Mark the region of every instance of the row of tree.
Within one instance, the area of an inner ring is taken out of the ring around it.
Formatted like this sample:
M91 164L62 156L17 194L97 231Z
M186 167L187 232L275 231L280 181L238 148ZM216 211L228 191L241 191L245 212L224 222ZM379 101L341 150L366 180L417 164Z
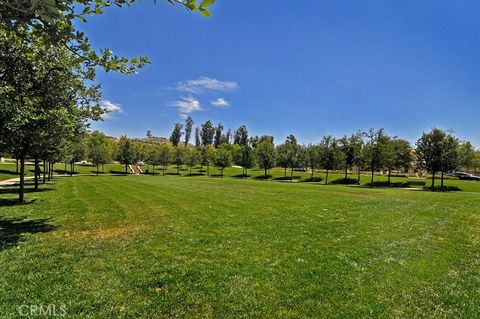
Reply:
M432 174L433 186L438 172L441 176L441 187L443 187L444 173L462 168L466 170L476 170L480 165L480 152L474 149L470 142L461 142L450 133L435 128L423 134L414 147L406 140L395 137L388 136L383 129L361 132L340 138L325 135L318 144L300 145L294 135L290 135L283 143L275 146L273 136L249 137L247 128L241 125L232 135L230 130L224 133L222 124L214 126L209 120L195 129L195 145L189 144L190 135L193 130L193 120L187 117L185 126L176 123L169 143L154 145L130 141L126 136L119 140L117 154L111 156L127 166L140 161L155 166L160 165L165 166L173 164L178 168L185 164L191 168L197 165L206 166L208 174L210 165L218 166L223 174L223 169L233 164L244 167L244 173L255 165L264 170L264 176L268 177L268 170L276 166L284 168L284 177L287 178L287 170L290 170L290 179L295 169L310 170L312 180L316 169L323 169L327 173L325 181L327 184L329 170L344 170L346 180L350 171L356 167L358 176L362 170L370 170L372 185L375 171L385 171L388 175L388 182L390 182L392 171L407 171L412 168L427 171Z

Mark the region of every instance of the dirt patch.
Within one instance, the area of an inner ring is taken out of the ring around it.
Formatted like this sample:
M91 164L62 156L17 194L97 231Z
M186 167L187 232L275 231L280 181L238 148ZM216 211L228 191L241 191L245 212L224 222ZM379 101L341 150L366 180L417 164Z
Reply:
M63 231L58 233L58 236L68 238L90 238L103 240L116 239L120 237L130 236L137 233L142 232L146 227L142 225L117 225L119 226L97 228L97 229L81 231Z

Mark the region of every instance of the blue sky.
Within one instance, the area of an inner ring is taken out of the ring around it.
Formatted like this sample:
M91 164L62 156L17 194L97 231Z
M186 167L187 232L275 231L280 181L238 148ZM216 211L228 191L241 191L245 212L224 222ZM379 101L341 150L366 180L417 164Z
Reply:
M472 1L404 0L400 1L372 0L288 1L218 0L212 10L213 17L208 19L162 3L142 3L130 8L113 8L81 25L97 48L109 47L116 54L133 57L146 54L153 62L137 74L129 76L100 72L98 78L102 85L105 103L115 109L104 122L94 124L93 128L115 136L124 134L141 138L149 129L157 136L169 136L174 123L190 114L197 125L208 119L233 129L244 123L252 134L271 134L280 142L293 132L302 143L317 142L323 134L344 135L363 129L383 127L391 134L415 141L422 132L434 126L454 130L460 138L471 140L480 147L480 18L480 2Z

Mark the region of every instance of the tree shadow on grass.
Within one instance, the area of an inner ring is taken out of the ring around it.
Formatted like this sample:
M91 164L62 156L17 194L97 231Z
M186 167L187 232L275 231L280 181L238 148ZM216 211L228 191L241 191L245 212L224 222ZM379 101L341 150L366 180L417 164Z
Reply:
M12 171L0 169L0 174L4 174L16 176L19 175L19 174L14 171Z
M250 178L251 176L252 175L244 174L238 174L231 177L236 178Z
M18 186L14 186L16 187L6 187L0 188L0 194L18 194L19 188L18 190ZM53 188L39 188L37 192L37 193L49 191L53 190ZM25 188L24 192L27 193L33 193L35 192L33 188Z
M186 177L191 177L204 176L204 174L202 173L190 173L186 175L183 176Z
M29 234L44 233L49 232L55 230L54 226L48 223L49 219L48 218L38 219L32 220L25 217L0 217L0 251L15 246L22 240L23 234Z
M110 175L111 174L120 175L127 175L130 173L125 173L125 172L123 169L122 171L116 170L109 170Z
M256 180L267 180L272 178L272 176L271 175L267 175L266 179L264 175L260 175L253 178Z
M20 205L25 205L19 203L17 198L0 198L0 207L6 207Z

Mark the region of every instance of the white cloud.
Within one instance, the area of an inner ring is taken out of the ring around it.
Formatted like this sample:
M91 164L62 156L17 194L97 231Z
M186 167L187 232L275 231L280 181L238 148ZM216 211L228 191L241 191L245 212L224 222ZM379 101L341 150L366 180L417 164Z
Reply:
M171 106L176 107L179 109L181 117L185 117L187 113L188 114L193 112L202 110L201 107L200 103L198 100L191 96L187 97L181 97L180 100L174 101L169 103L168 105Z
M201 93L207 90L216 91L230 91L235 89L239 86L236 82L230 81L222 81L212 78L203 76L195 80L190 80L184 81L177 83L174 87L175 90L197 94Z
M212 101L211 100L211 104L217 107L226 107L230 106L230 103L228 101L223 98L217 98L216 100Z
M123 113L123 109L121 104L115 103L111 101L107 100L103 100L100 102L100 106L104 109L105 109L107 113L106 112L103 116L103 118L111 118L114 113Z

